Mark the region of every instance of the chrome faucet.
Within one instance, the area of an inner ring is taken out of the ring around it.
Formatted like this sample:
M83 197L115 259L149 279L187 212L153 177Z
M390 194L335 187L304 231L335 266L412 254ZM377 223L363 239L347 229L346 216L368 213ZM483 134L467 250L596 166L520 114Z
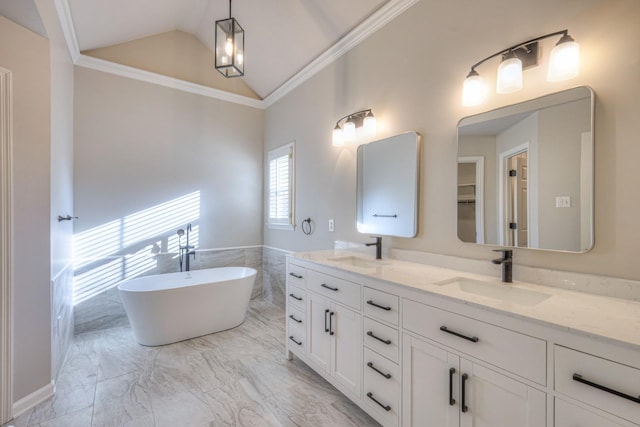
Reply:
M380 260L381 258L382 260L382 237L377 237L371 236L376 239L376 243L366 243L365 246L376 246L376 259Z
M189 238L192 227L190 223L189 223L186 229L186 245L181 245L181 238L185 235L185 231L182 229L178 229L177 233L179 237L179 261L180 271L190 271L190 256L193 255L194 260L196 253L193 246L189 244Z
M495 248L494 252L502 252L503 254L502 258L494 259L491 262L495 264L502 265L502 282L508 283L512 283L512 266L513 254L512 250L496 249Z

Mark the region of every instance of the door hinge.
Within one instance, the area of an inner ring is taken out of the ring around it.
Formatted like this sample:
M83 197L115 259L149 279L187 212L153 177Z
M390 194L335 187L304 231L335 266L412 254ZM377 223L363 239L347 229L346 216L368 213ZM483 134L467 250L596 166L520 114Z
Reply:
M512 177L516 177L517 175L517 171L515 170L509 170L509 176Z
M513 230L516 230L517 228L517 223L513 222L509 223L509 228Z

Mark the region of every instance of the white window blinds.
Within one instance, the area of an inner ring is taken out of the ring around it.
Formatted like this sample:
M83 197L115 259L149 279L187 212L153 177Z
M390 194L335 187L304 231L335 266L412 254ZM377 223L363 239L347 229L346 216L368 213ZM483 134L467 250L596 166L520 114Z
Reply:
M285 229L293 230L294 222L294 144L293 142L269 151L268 156L268 169L269 173L268 196L268 224L269 228Z

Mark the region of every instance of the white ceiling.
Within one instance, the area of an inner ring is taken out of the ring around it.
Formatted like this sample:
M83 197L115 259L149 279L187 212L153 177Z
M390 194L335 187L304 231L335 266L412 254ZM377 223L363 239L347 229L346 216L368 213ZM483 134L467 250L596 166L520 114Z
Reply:
M235 0L232 4L232 14L245 30L245 81L260 97L265 98L391 0ZM229 2L225 0L68 0L76 37L81 51L109 46L173 30L181 30L192 34L213 51L215 21L229 17Z
M33 0L0 0L0 15L4 16L8 19L19 24L32 31L45 37L47 36L45 29L36 6Z

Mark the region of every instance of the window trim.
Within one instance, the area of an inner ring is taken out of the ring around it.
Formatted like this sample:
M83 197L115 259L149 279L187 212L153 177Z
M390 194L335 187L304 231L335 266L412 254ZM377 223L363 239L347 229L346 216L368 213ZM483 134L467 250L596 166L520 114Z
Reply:
M295 228L295 147L295 140L291 142L269 150L267 154L266 165L266 174L267 174L265 195L266 201L266 222L267 228L271 229L293 231ZM289 170L289 220L287 223L281 222L273 222L270 216L271 204L270 196L271 170L270 164L272 160L288 154L290 155Z

